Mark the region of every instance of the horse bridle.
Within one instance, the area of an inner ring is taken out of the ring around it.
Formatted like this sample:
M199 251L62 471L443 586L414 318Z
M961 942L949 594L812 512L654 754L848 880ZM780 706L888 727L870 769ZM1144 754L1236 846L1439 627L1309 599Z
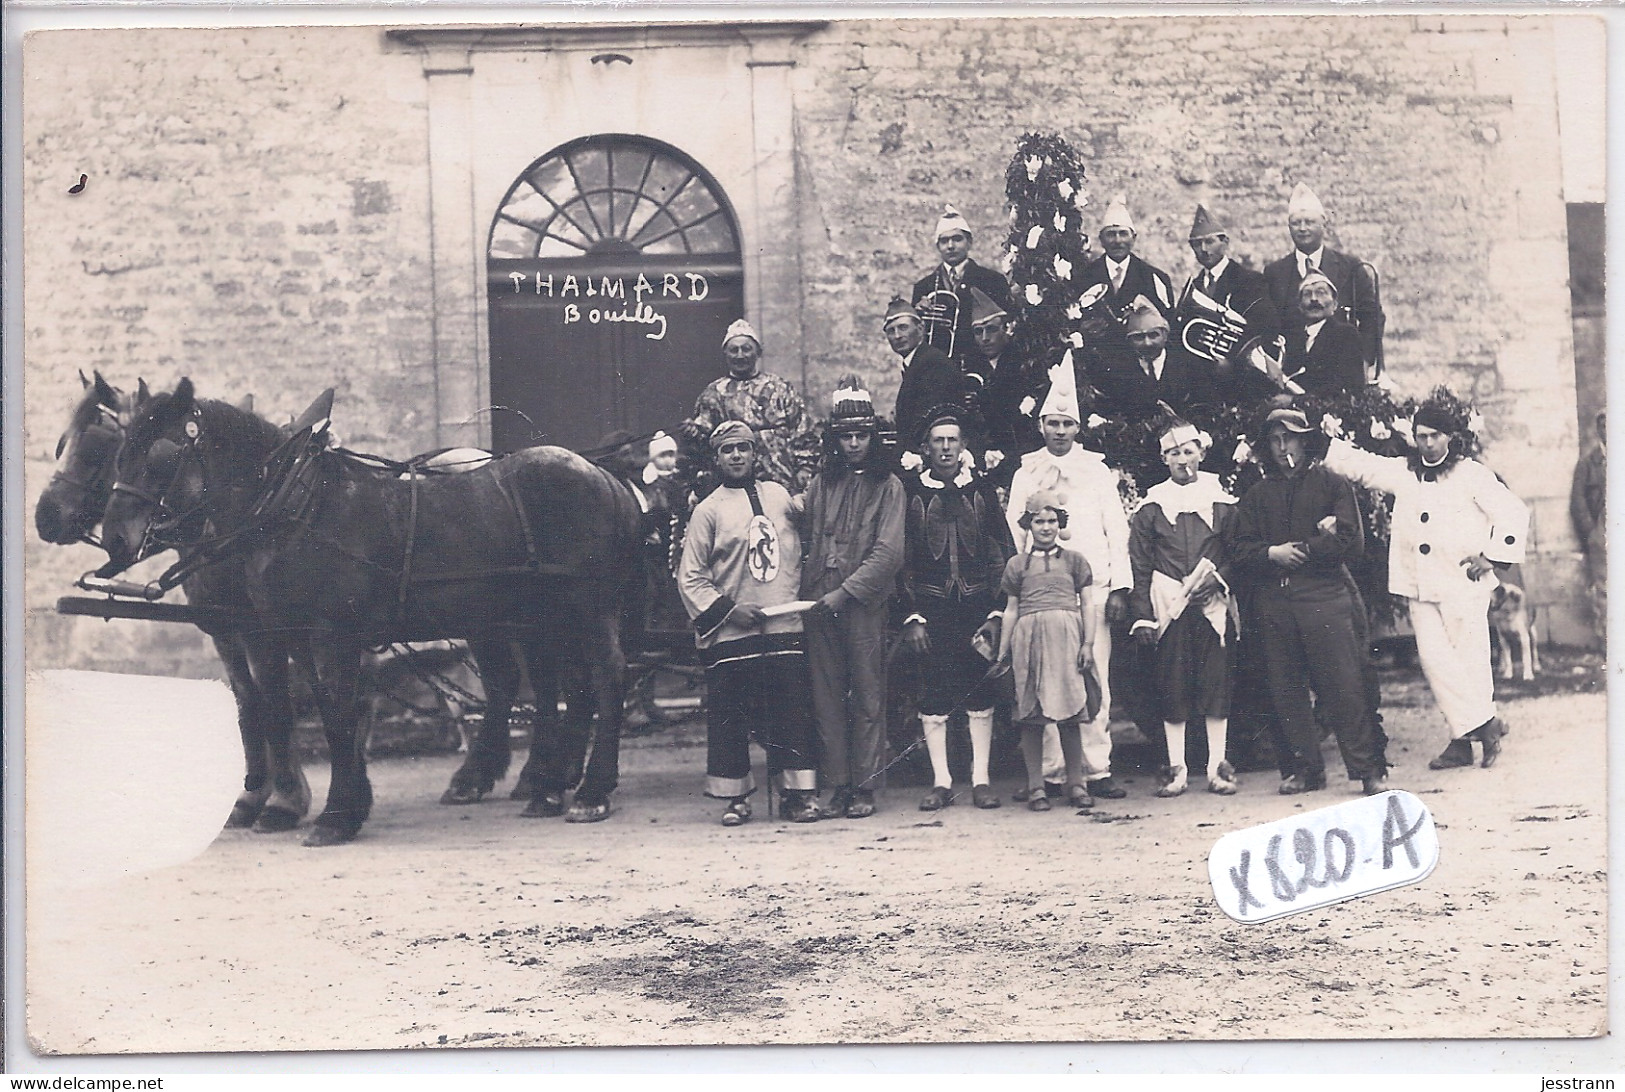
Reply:
M174 471L169 480L159 492L155 493L116 478L111 487L111 494L124 493L146 504L152 510L134 559L124 569L166 549L183 545L184 541L169 534L187 521L208 513L212 505L207 479L207 465L199 452L203 434L200 414L194 406L183 425L184 441L179 447ZM168 497L187 469L189 457L196 462L203 479L201 500L190 509L178 511L171 507Z
M109 499L112 491L108 480L114 473L116 460L124 435L124 428L117 411L98 401L95 405L98 416L81 430L81 443L85 437L97 432L114 438L112 457L102 460L87 478L80 478L64 468L55 471L50 484L62 483L79 490L81 502L95 490L108 487ZM100 548L102 542L88 529L75 540ZM67 447L70 433L65 431L56 447L55 458L60 461Z

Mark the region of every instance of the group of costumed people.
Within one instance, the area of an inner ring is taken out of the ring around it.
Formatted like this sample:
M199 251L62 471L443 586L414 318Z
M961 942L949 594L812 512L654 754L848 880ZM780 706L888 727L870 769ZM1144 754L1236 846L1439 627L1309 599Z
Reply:
M1239 782L1226 750L1232 698L1262 701L1284 795L1325 788L1322 729L1335 734L1348 776L1367 794L1386 789L1388 766L1364 595L1352 574L1379 525L1389 539L1386 589L1408 608L1419 658L1451 736L1432 768L1495 763L1504 731L1493 702L1487 612L1497 572L1522 561L1529 511L1475 455L1481 423L1472 409L1441 387L1424 401L1399 402L1380 384L1382 315L1372 268L1324 245L1325 209L1301 184L1287 209L1294 252L1257 275L1227 258L1228 230L1199 206L1189 242L1201 271L1182 287L1132 253L1135 230L1124 199L1113 200L1099 226L1103 255L1084 261L1076 223L1082 207L1062 150L1027 137L1011 169L1012 237L1004 275L974 263L970 225L949 206L935 227L940 264L886 308L880 327L902 370L891 429L855 375L838 383L826 421L815 422L795 386L762 368L763 341L745 319L730 325L722 344L727 373L703 390L683 431L717 486L698 500L673 552L677 589L706 666L709 701L707 794L726 801L724 825L751 819L750 739L763 742L786 820L871 816L887 761L887 652L902 645L920 665L917 707L934 783L917 806L933 812L956 802L947 738L952 717L965 713L974 805L1000 807L990 776L995 706L1008 702L1027 773L1016 800L1043 811L1056 796L1079 808L1126 795L1111 770L1112 659L1135 658L1133 703L1161 725L1169 756L1157 794L1176 797L1188 788L1187 735L1204 737L1206 789L1230 795ZM647 493L675 480L673 440L660 436L663 465L641 471ZM1054 211L1029 196L1046 186L1060 198Z

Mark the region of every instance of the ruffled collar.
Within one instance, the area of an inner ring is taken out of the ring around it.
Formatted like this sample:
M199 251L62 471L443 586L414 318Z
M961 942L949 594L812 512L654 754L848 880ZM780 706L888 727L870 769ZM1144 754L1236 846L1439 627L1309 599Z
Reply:
M1066 455L1058 456L1052 454L1046 446L1022 455L1022 466L1036 466L1049 463L1062 468L1072 465L1080 466L1084 464L1094 463L1104 465L1104 456L1075 442Z
M1189 512L1196 514L1211 526L1213 507L1217 504L1235 504L1235 498L1225 490L1217 474L1198 471L1195 481L1184 485L1178 484L1170 478L1147 490L1145 498L1146 503L1156 503L1170 522L1176 519L1179 514Z
M963 489L973 481L974 456L968 451L962 450L959 459L959 470L952 483L956 488ZM935 477L929 466L921 468L919 479L924 487L940 490L945 487L945 483Z

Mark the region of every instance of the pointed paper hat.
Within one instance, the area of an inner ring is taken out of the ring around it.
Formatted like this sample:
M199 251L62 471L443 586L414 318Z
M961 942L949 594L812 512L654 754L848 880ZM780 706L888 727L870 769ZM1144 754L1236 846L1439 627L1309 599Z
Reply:
M1122 194L1117 194L1112 199L1106 209L1100 225L1101 232L1110 227L1125 228L1133 233L1136 229L1126 203L1126 197Z
M985 293L978 288L972 287L971 292L972 303L971 310L971 319L974 326L995 318L1007 317L1007 312Z
M883 318L883 328L897 317L907 315L919 319L919 313L917 309L901 296L894 296L889 303Z
M750 338L757 343L760 348L761 340L754 328L747 320L740 318L729 325L722 340L724 346L735 337L742 336Z
M1037 416L1040 421L1049 416L1063 416L1078 422L1082 421L1079 408L1071 351L1069 349L1062 361L1049 369L1050 388Z
M1132 301L1123 317L1123 325L1128 332L1143 330L1159 325L1165 329L1170 326L1166 318L1144 295L1139 295Z
M1325 219L1326 210L1313 190L1306 183L1300 182L1294 188L1287 207L1288 219L1303 216L1310 216Z
M952 204L945 204L943 213L937 222L934 238L939 239L944 236L956 232L964 232L968 237L972 234L970 226L960 212Z
M1189 236L1192 240L1214 235L1227 235L1227 228L1202 205L1198 203Z

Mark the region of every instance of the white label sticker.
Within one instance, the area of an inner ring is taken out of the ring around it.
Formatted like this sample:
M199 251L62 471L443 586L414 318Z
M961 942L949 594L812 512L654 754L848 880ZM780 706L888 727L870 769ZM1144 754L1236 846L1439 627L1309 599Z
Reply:
M1393 790L1227 834L1218 840L1209 855L1209 873L1217 900L1227 916L1242 922L1261 922L1418 882L1431 873L1439 858L1439 844L1431 813L1415 795Z

